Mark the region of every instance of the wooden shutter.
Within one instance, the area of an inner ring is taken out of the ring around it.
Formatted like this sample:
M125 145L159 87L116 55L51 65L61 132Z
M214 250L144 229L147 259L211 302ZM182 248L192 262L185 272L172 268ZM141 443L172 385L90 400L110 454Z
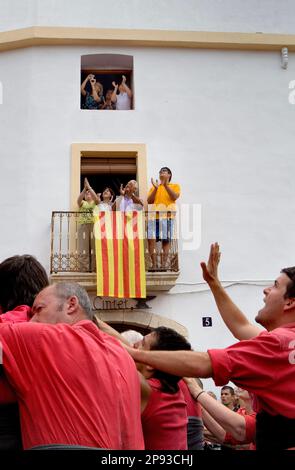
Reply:
M92 174L136 174L136 158L134 157L96 157L95 156L91 157L81 157L81 175Z

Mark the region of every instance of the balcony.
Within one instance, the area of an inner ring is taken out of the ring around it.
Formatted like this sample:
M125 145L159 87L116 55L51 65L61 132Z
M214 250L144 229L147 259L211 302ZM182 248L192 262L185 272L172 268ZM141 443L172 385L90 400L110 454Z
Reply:
M92 228L93 224L87 224L81 225L81 216L89 217L89 213L85 213L70 211L53 211L51 221L51 243L50 266L51 278L52 282L69 281L78 282L89 291L95 291L97 277L95 262L95 242ZM149 253L147 235L148 221L157 217L161 217L161 212L155 213L149 212L145 212L145 233L144 246L146 273L146 281L147 293L150 295L159 291L167 291L174 287L179 274L177 232L176 219L173 219L172 234L172 238L168 254L163 253L161 242L156 242L156 246L153 258L154 266L152 264L152 259ZM160 237L162 235L160 226ZM170 218L172 213L168 213ZM149 235L151 238L151 231Z

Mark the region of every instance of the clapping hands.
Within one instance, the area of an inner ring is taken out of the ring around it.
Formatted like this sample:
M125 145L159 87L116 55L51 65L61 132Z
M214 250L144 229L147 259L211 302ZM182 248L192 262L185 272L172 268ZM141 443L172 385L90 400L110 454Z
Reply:
M156 178L155 182L153 178L151 178L151 182L155 189L158 189L159 185L159 183L157 179Z
M90 190L90 185L88 180L85 176L84 181L84 189L87 190L85 191Z

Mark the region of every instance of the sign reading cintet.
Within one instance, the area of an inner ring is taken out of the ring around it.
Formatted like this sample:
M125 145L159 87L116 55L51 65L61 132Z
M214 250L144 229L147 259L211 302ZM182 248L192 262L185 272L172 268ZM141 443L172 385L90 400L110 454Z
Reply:
M93 300L93 310L125 310L127 309L132 310L136 308L137 300L135 299L124 299L105 297L96 296Z

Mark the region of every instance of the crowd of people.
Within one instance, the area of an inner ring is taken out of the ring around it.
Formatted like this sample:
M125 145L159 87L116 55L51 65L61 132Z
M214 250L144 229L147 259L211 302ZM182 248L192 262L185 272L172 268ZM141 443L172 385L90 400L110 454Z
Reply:
M212 244L208 262L201 262L204 280L208 283L225 324L240 341L224 349L210 349L206 352L193 351L187 339L171 328L157 327L145 336L133 331L120 333L94 315L87 292L78 284L61 282L50 286L45 270L36 259L29 255L11 257L0 263L0 341L3 360L0 371L0 449L67 449L170 450L238 450L247 449L272 450L295 449L294 427L295 411L293 396L294 379L295 313L295 268L284 268L272 286L264 289L264 307L258 312L256 320L265 330L249 322L224 290L218 276L220 253L218 244ZM213 377L217 386L222 385L220 402L210 393L204 390L200 378ZM228 384L230 380L237 386L236 391Z
M94 217L97 212L106 212L115 210L123 212L134 211L141 211L144 207L144 201L138 196L138 185L136 180L130 180L124 187L122 183L119 190L120 194L116 197L112 188L108 187L104 188L101 193L96 193L94 189L91 187L87 178L84 178L84 187L77 199L77 203L80 214L78 220L78 236L80 260L80 267L81 271L86 271L95 272L95 241L93 231L93 227ZM146 237L148 241L148 248L150 256L150 267L151 271L159 269L164 270L168 268L168 258L172 240L174 236L174 222L176 211L176 201L180 195L180 185L171 182L172 174L171 170L167 167L162 167L159 172L159 180L150 179L152 184L147 197L148 214L146 228ZM156 245L160 241L162 254L160 262L158 259Z
M83 108L91 110L130 110L132 105L132 92L130 87L128 86L126 76L122 75L121 83L112 82L113 89L108 89L104 97L103 85L97 80L94 74L89 74L82 83L81 86L81 92L84 102Z

